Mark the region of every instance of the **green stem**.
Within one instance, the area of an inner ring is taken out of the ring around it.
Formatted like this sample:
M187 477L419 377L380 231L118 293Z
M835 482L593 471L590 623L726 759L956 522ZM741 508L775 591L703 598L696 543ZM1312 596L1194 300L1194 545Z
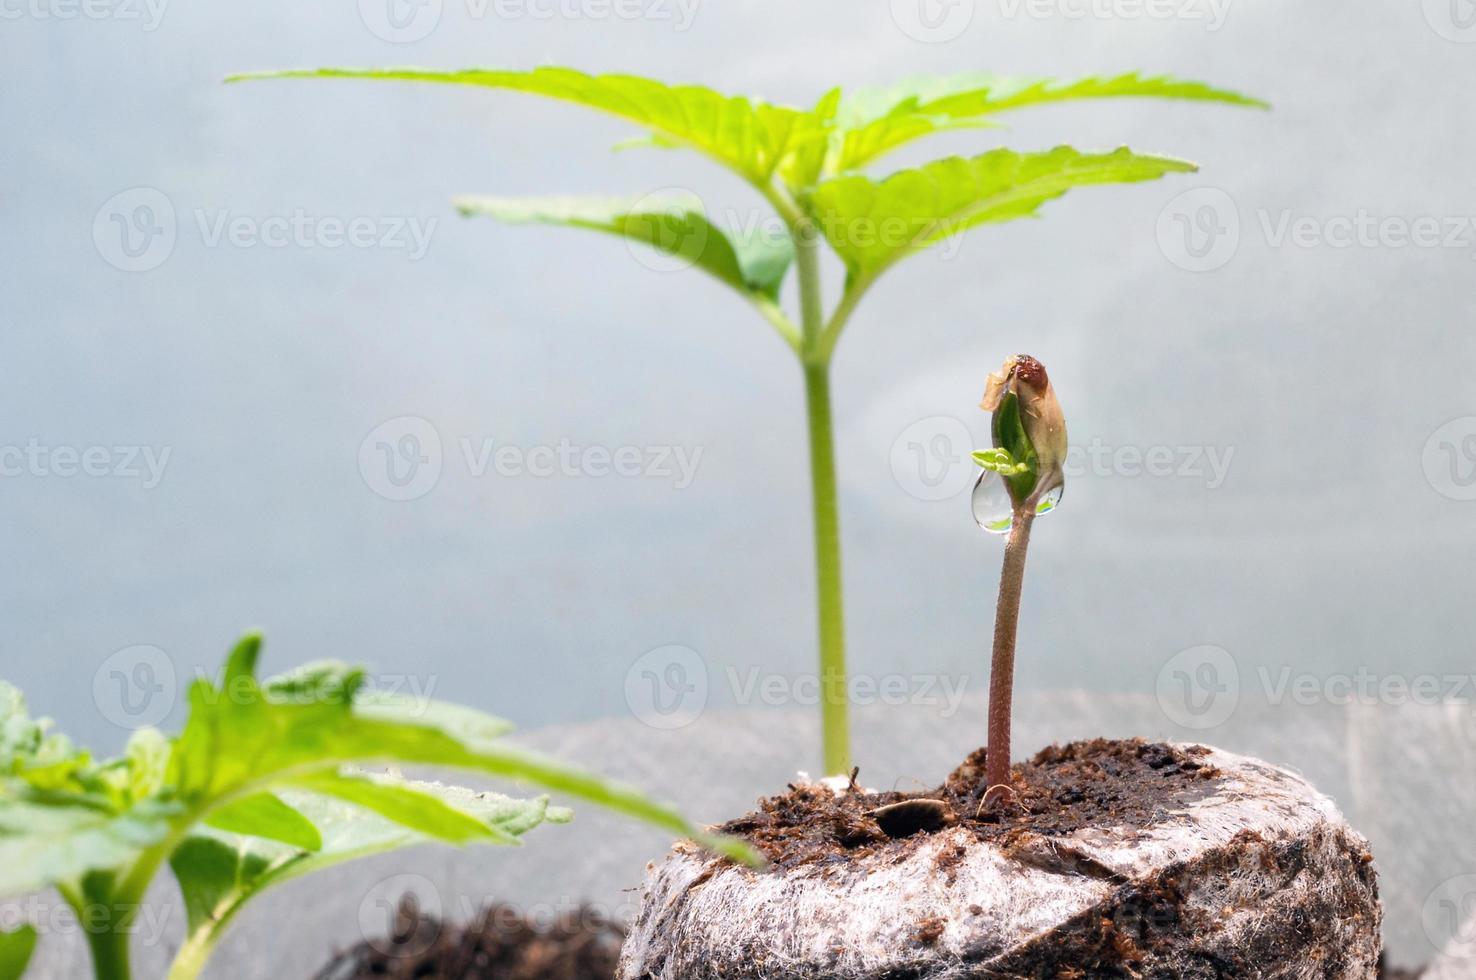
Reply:
M194 980L199 976L215 946L215 940L219 934L215 929L201 928L187 938L178 951L171 965L168 975L168 980Z
M846 665L839 526L828 365L808 363L804 366L809 435L817 585L822 703L822 728L825 774L832 775L847 773L851 767L848 709L849 699Z
M827 775L847 774L852 766L849 738L849 693L846 668L838 505L829 374L829 354L819 352L825 324L820 275L818 231L807 222L793 228L801 306L802 347L800 352L805 378L816 566L824 768Z
M75 914L88 944L95 980L131 980L130 947L131 929L128 922L120 921L118 912L124 906L112 900L100 901L102 894L94 894L98 889L87 887L58 886L58 890Z
M130 956L130 946L131 930L122 927L116 922L110 921L104 924L94 923L84 929L92 957L95 980L131 980Z

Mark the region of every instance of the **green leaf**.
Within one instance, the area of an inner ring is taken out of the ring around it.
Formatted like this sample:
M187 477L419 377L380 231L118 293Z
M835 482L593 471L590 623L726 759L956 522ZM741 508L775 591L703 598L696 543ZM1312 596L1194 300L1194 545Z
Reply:
M982 117L1020 108L1065 101L1119 97L1142 97L1201 101L1265 108L1267 103L1240 93L1170 76L1147 76L1135 72L1105 78L1093 77L1069 81L1007 78L978 73L915 79L884 88L861 88L847 95L837 113L844 135L828 163L829 172L846 172L864 166L905 143L937 131L992 124Z
M487 734L504 730L504 723L464 707L368 695L361 706L357 700L297 701L268 696L278 688L270 681L258 691L252 678L237 676L237 689L227 698L205 679L198 679L190 688L191 711L185 729L175 742L170 779L183 803L208 812L217 802L275 789L312 777L337 773L342 766L356 764L420 764L473 770L534 785L598 804L701 842L729 856L756 863L756 854L745 845L702 832L671 808L658 804L637 791L497 743Z
M454 202L463 215L483 215L508 223L538 223L588 229L623 237L677 258L709 274L742 293L776 298L794 254L791 240L787 232L765 234L762 228L747 237L731 238L709 220L698 196L672 194L634 199L613 199L566 197L525 198L461 197Z
M452 806L438 795L411 787L403 781L334 772L318 774L295 781L295 786L338 799L370 811L429 838L459 844L481 841L507 845L518 843L516 835L501 828L498 823ZM442 795L452 788L440 787ZM460 801L466 805L475 799Z
M19 980L23 975L37 944L38 936L36 929L31 924L25 924L13 930L0 932L0 980Z
M223 669L222 686L229 693L234 682L240 679L254 678L256 665L262 644L262 636L256 632L251 632L242 637L229 655Z
M685 148L684 144L672 138L653 133L626 139L615 144L610 148L615 152L623 152L635 149L655 149L668 150Z
M143 803L122 814L86 806L13 799L0 800L0 897L22 895L61 883L72 882L93 871L121 868L131 862L146 848L164 839L170 831L170 820L178 811L176 807L154 803Z
M1000 448L995 448L981 451L977 451L972 454L974 461L981 467L1006 477L1016 476L1031 472L1031 463L1024 461L1016 461L1008 449Z
M189 931L175 968L179 975L188 975L186 968L203 962L241 908L251 899L268 888L346 861L439 839L342 799L301 790L286 790L284 796L321 831L322 847L314 852L301 851L273 841L202 830L188 836L169 861L185 901ZM486 844L511 841L544 822L566 821L567 812L548 807L545 800L516 800L503 796L426 782L398 781L396 785L455 809L469 819L486 823Z
M126 791L130 800L139 801L154 795L163 788L166 780L171 747L169 740L162 732L152 728L143 728L135 731L130 737L125 750L125 760L128 776Z
M1009 485L1012 499L1017 503L1028 497L1038 480L1038 458L1036 450L1025 431L1017 393L1011 392L1005 394L992 418L992 433L996 447L1015 462L1016 472L1001 474Z
M51 719L30 717L25 700L20 691L8 683L0 681L0 777L15 776L39 788L63 791L87 792L90 788L91 765L89 756L75 747L68 737L53 732Z
M980 224L1012 220L1034 215L1041 205L1078 186L1151 180L1170 173L1195 171L1195 165L1181 160L1136 154L1125 148L1106 153L1083 153L1068 146L1044 152L1026 154L1002 148L970 159L952 157L893 174L880 182L858 175L835 178L819 185L810 202L811 213L830 243L845 262L853 279L871 280L901 258Z
M274 840L305 851L316 851L323 845L319 832L312 822L273 794L262 792L243 797L213 811L205 822L210 827L243 835L256 836Z
M543 67L528 72L479 69L452 71L411 68L370 69L330 68L230 75L227 81L279 78L341 78L407 81L474 86L523 92L571 102L625 119L652 131L666 142L676 142L710 156L757 184L766 184L782 164L797 156L820 159L829 134L815 113L722 94L700 85L672 85L631 75L592 75L562 67Z

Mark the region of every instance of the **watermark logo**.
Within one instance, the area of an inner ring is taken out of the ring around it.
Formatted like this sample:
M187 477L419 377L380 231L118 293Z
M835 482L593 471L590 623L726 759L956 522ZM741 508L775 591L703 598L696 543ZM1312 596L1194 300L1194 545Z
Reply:
M1227 192L1215 187L1201 187L1179 194L1164 207L1157 220L1156 235L1160 251L1175 266L1190 272L1209 272L1223 267L1234 257L1240 243L1240 215L1234 201Z
M1428 24L1438 35L1447 40L1462 44L1476 43L1476 0L1422 0L1423 13Z
M894 22L909 38L926 43L945 43L961 37L971 25L976 12L974 0L891 0L891 15Z
M159 647L147 645L134 645L117 651L106 658L96 669L93 679L94 704L103 718L121 728L132 730L157 725L169 714L177 696L177 681L175 667L170 657Z
M1156 689L1157 700L1165 716L1176 725L1193 730L1216 728L1229 720L1238 705L1240 696L1240 678L1237 662L1226 649L1211 645L1201 645L1181 651L1164 664L1158 675Z
M1424 447L1422 458L1424 475L1431 487L1443 496L1453 500L1464 501L1476 500L1476 416L1465 416L1446 423L1432 433Z
M956 418L945 416L935 416L912 423L893 441L889 458L893 476L899 486L910 495L923 501L939 501L954 497L968 489L981 470L971 461L973 438L965 424Z
M427 877L411 873L392 875L378 882L365 893L358 907L358 921L361 937L379 954L395 957L413 957L423 953L438 940L444 912L440 891Z
M648 726L662 730L675 730L687 727L699 718L707 705L709 694L709 675L705 661L694 649L680 645L666 645L647 652L637 659L627 672L624 687L626 702L633 715Z
M1467 874L1450 878L1432 890L1422 906L1421 920L1425 935L1435 949L1441 951L1441 959L1465 961L1476 959L1476 875Z
M643 196L630 207L631 220L645 222L648 238L644 241L628 237L624 238L628 252L641 266L661 274L687 270L697 263L706 249L711 231L704 204L699 196L689 190L681 188L664 188Z
M436 487L441 475L443 459L441 439L436 427L426 419L415 416L401 416L382 423L365 436L359 447L358 462L360 473L366 485L379 496L392 501L405 502L422 498Z
M110 265L124 272L145 272L161 266L173 252L177 235L177 220L173 204L162 191L151 187L136 187L122 191L105 201L94 216L92 231L94 244L99 254Z
M372 34L384 41L399 44L412 43L423 39L433 32L440 23L443 12L443 0L359 0L358 5L360 19Z

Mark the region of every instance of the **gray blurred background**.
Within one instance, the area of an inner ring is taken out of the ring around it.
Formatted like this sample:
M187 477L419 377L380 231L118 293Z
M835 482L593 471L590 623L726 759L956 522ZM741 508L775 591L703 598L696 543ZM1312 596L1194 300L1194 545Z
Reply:
M762 202L734 177L694 155L608 148L634 129L584 110L508 93L352 82L220 84L231 70L322 65L578 65L809 103L829 87L969 70L1064 76L1138 69L1204 79L1270 99L1274 113L1187 103L1106 100L1007 116L1011 128L939 136L883 162L882 171L954 152L1128 145L1199 160L1201 173L1125 188L1086 188L1046 207L1043 220L987 228L899 266L871 293L842 343L834 368L850 649L856 674L899 687L959 749L983 737L982 712L950 709L922 689L982 692L1000 546L968 518L969 449L988 438L977 402L985 374L1018 349L1046 361L1080 447L1064 504L1037 532L1022 624L1020 687L1152 696L1171 723L1196 682L1245 706L1435 703L1476 697L1470 570L1476 543L1476 199L1469 92L1476 64L1476 11L1467 0L1346 5L1328 0L982 0L828 3L590 0L262 3L233 8L131 0L0 2L0 268L1 673L78 739L113 752L139 723L178 724L182 687L250 626L265 628L269 670L324 656L370 662L383 683L477 704L534 729L607 719L664 732L699 712L747 715L801 706L814 653L810 527L800 371L750 308L698 273L665 271L611 237L456 218L451 195L698 191L714 216L751 220ZM503 447L536 468L564 448L637 449L640 474L502 474L478 460ZM736 767L744 801L781 778ZM1316 749L1291 741L1285 762L1316 770ZM808 739L792 745L792 769L818 764ZM358 242L328 247L340 228L360 228Z

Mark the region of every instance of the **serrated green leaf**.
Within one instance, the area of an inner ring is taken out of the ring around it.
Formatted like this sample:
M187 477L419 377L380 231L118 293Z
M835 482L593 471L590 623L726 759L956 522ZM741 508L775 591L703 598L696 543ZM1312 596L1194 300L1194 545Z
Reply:
M1033 216L1041 205L1079 186L1152 180L1169 173L1194 171L1196 167L1187 161L1137 154L1125 148L1106 153L1083 153L1068 146L1046 152L1026 153L1000 149L969 159L955 157L936 161L919 168L900 171L881 181L858 175L835 178L819 185L810 202L810 212L855 279L872 279L901 258L981 224Z
M304 790L284 790L285 799L319 828L323 846L315 852L304 852L273 841L221 833L205 829L192 833L176 851L170 862L184 897L188 920L188 934L178 962L201 963L239 911L251 899L268 888L347 861L439 839L343 799ZM511 841L558 814L542 800L521 800L429 782L398 780L393 784L455 809L469 819L484 821L490 833L482 842L496 844Z
M843 135L827 166L830 173L845 172L860 168L906 143L938 131L993 124L981 117L1030 106L1085 99L1136 97L1203 101L1264 108L1266 103L1243 94L1199 82L1164 76L1149 76L1134 72L1105 78L1097 77L1069 80L1007 78L979 73L914 79L883 88L863 88L847 94L837 113Z
M256 836L280 842L304 851L315 851L321 848L322 843L319 831L307 818L271 793L261 792L242 797L212 811L205 821L207 825L216 829L247 836Z
M698 85L672 85L631 75L591 75L569 68L543 67L527 72L480 69L447 71L413 68L366 69L336 68L238 74L228 77L228 81L277 78L338 78L407 81L472 86L518 91L562 100L599 110L638 124L662 137L702 152L760 185L768 181L783 162L798 155L818 160L823 154L828 134L815 113L726 95Z
M38 941L38 934L33 925L25 924L13 930L0 931L0 980L19 980L24 974Z
M524 198L460 197L454 202L462 214L487 216L506 223L540 223L599 231L631 240L672 256L706 272L740 292L776 298L793 257L793 245L788 233L765 234L762 228L747 236L730 236L710 221L698 196L671 194L634 199L563 197Z
M268 700L280 703L309 703L322 702L347 703L355 698L363 688L366 680L363 668L338 661L322 660L303 664L286 673L270 678L260 686Z
M507 845L518 843L516 834L503 829L494 821L480 818L449 804L444 798L453 788L466 796L462 804L474 803L476 794L456 788L423 783L415 789L403 781L334 772L317 774L295 781L294 786L346 802L370 811L429 838L460 844L483 841ZM435 792L426 792L434 786Z
M699 841L723 853L754 863L758 858L746 846L702 832L669 807L654 802L637 791L503 745L489 736L505 730L505 724L466 707L365 694L361 701L286 702L254 691L255 681L241 677L229 697L201 678L190 688L190 716L174 747L169 778L184 804L208 811L218 801L271 790L314 776L337 773L344 764L418 764L474 770L527 783L595 803Z

